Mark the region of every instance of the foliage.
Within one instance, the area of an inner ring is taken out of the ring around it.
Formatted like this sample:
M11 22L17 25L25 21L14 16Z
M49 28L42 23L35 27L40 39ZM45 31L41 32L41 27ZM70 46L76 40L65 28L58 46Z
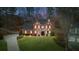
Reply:
M58 35L56 39L54 39L57 44L64 48L65 48L66 44L65 41L64 37L65 39L65 37Z
M59 11L60 16L59 20L58 20L60 24L64 31L65 37L64 38L66 41L66 47L67 45L66 50L68 47L68 37L69 31L71 27L72 24L73 26L77 23L79 23L78 19L79 13L79 8L71 7L73 8L69 7L70 8L66 7L62 7L64 8L58 8L58 13Z
M26 15L31 16L34 12L34 8L32 7L27 7L27 10L28 14Z
M6 51L7 49L7 45L5 41L4 40L0 40L0 51Z
M69 49L70 50L75 51L79 51L79 42L70 42L68 43L69 47L68 45Z
M16 11L16 8L14 7L0 7L0 16L5 15L5 16L9 14L13 14L14 15Z
M52 7L47 7L48 18L51 18L49 17L53 16L54 8Z

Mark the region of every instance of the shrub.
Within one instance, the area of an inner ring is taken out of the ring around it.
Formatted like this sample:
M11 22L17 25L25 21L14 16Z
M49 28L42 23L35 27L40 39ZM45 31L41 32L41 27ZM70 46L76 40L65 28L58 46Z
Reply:
M57 36L56 37L55 42L59 45L63 47L65 47L65 43L64 34L59 33L55 35Z
M19 39L23 38L23 35L21 35L16 38Z
M1 34L0 36L0 40L3 40L3 36Z

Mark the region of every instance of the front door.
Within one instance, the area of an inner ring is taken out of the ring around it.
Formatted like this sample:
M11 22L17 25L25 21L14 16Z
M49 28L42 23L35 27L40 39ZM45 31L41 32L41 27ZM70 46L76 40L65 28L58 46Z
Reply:
M44 36L45 35L45 31L41 31L41 35Z

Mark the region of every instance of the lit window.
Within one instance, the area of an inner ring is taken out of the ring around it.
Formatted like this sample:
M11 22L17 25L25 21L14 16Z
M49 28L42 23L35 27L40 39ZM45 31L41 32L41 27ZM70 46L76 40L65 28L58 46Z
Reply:
M29 32L32 34L32 31Z
M27 34L27 31L25 29L25 34Z
M36 30L36 25L34 27Z
M49 30L51 27L52 26L49 26Z
M44 26L41 27L44 28Z
M37 33L35 30L35 35Z
M47 30L47 26L46 24L46 28Z
M38 28L40 28L40 25L38 25Z

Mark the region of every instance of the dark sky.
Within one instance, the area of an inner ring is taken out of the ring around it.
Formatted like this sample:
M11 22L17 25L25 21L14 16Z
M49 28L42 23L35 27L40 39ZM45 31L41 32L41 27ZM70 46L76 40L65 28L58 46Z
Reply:
M48 17L47 16L47 8L45 7L34 7L34 14L39 14L44 18ZM27 13L26 8L22 7L17 7L16 15L18 15L22 16L27 15ZM55 16L56 15L56 11L54 11Z

